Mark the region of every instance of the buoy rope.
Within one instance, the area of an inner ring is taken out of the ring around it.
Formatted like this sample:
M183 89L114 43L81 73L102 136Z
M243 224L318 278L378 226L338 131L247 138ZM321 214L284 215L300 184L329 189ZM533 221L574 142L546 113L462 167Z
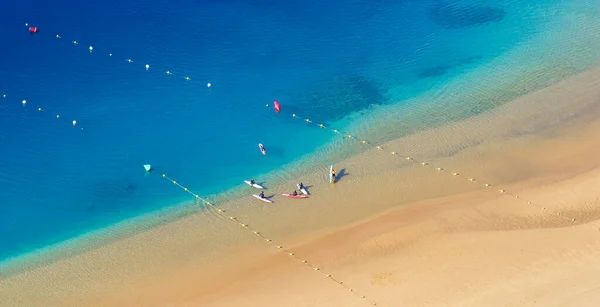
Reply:
M229 214L224 210L218 207L212 202L208 201L173 179L162 173L162 178L170 182L206 205L210 208L214 209L220 215L228 220L237 224L259 238L263 241L272 246L278 251L287 254L292 259L310 268L328 280L333 282L344 288L347 291L353 293L356 297L369 303L374 306L378 304L368 299L365 295L364 295L352 288L342 281L325 272L324 270L314 265L310 262L298 256L288 249L277 243L249 225L241 221L241 219Z
M184 81L191 83L195 83L198 82L194 80L190 74L181 73L181 72L166 68L161 69L163 70L156 70L152 68L155 67L148 62L142 61L137 59L135 60L129 57L122 55L116 54L108 50L102 49L98 49L94 44L74 39L67 39L63 38L60 34L52 34L56 40L67 42L76 47L86 46L90 54L101 54L108 57L117 59L118 58L122 59L123 63L127 63L135 65L139 65L136 63L140 63L141 67L147 71L151 72L152 71L158 72L158 71L162 72L163 75L181 78ZM35 34L36 36L43 35L48 35L45 33L52 33L49 31L43 31ZM209 89L212 85L209 81L205 84ZM27 22L24 26L28 27L30 26Z
M487 183L480 183L475 177L463 176L458 172L454 171L449 171L440 166L436 166L431 163L424 160L420 160L411 155L394 151L386 150L380 145L373 146L371 142L354 134L343 132L337 129L325 125L321 123L316 123L306 117L302 117L293 112L290 116L285 117L301 121L311 126L315 126L322 130L331 132L347 140L353 141L365 146L369 146L383 153L387 153L395 157L401 158L409 163L418 164L425 168L431 169L437 172L449 175L455 178L467 180L469 183L474 184L486 189L491 188L493 184ZM546 207L532 202L532 201L523 197L519 194L515 192L511 192L504 189L496 189L499 193L513 198L522 203L540 208L542 210L546 210ZM572 223L576 222L576 219L560 212L556 212L556 216L560 217ZM277 111L278 115L282 115L281 111Z
M36 109L38 112L50 115L53 115L57 119L63 119L64 116L61 116L59 112L53 113L49 112L46 108L42 108L39 104ZM12 101L11 97L7 94L4 92L0 92L0 103L4 103L6 101ZM83 128L77 120L72 120L71 122L72 126L75 126L79 127L83 132ZM27 108L30 103L27 99L23 99L22 98L21 103L24 108Z

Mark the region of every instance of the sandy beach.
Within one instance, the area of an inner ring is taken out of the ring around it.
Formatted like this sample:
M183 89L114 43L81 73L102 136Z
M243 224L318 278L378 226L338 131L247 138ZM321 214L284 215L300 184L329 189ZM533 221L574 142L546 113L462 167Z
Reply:
M313 196L305 200L277 199L271 206L245 199L222 204L223 213L210 209L82 253L0 280L0 306L368 306L596 306L600 298L600 139L600 68L595 68L475 117L398 139L340 162L337 167L345 173L335 185L326 184L326 174L318 173L303 179ZM289 190L292 183L270 188L268 194Z

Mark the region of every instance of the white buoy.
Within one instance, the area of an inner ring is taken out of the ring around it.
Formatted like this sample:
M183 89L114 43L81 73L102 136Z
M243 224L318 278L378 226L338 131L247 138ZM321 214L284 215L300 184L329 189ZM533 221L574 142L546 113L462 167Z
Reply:
M93 46L89 46L89 48L90 54L93 50Z
M127 59L127 62L132 63L133 61L131 59Z
M60 115L56 115L57 120L59 117L60 119Z
M211 87L211 83L207 83L207 87Z
M26 100L22 100L22 104L25 105L26 104Z
M25 26L28 26L28 23L25 23Z
M109 53L109 55L111 58L113 54L111 53Z
M148 70L150 66L151 65L147 64L145 66L146 70Z
M77 122L78 121L74 120L72 122L73 126L76 126Z
M144 167L147 172L150 172L152 169L151 165L149 164L145 164Z

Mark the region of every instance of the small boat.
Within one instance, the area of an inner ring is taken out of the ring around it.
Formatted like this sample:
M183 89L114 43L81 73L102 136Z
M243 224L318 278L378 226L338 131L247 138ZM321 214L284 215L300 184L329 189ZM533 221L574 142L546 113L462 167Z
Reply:
M264 189L264 187L256 183L252 184L251 181L247 180L244 180L245 183L255 188L260 189Z
M307 196L305 195L300 194L296 195L290 194L283 194L281 195L286 197L293 198L307 198Z
M268 203L273 203L273 201L269 200L271 199L259 197L261 196L257 194L252 194L252 196L258 199Z
M259 143L258 146L263 155L267 155L265 154L267 153L265 148L263 144L261 143Z

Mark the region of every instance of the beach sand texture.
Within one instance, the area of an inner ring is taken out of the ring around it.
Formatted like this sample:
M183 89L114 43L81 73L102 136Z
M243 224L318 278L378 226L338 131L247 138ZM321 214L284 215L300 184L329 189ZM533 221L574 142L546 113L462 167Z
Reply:
M326 172L316 173L304 180L313 196L306 200L280 199L273 206L245 199L222 204L223 214L209 209L86 252L0 279L0 306L366 306L375 303L379 306L596 306L600 299L600 121L600 69L596 68L520 98L515 101L478 116L395 140L337 163L338 170L344 169L346 174L334 185L326 184ZM259 236L226 217L231 216L259 232ZM294 186L291 182L271 189L276 192ZM405 160L412 152L414 160Z

